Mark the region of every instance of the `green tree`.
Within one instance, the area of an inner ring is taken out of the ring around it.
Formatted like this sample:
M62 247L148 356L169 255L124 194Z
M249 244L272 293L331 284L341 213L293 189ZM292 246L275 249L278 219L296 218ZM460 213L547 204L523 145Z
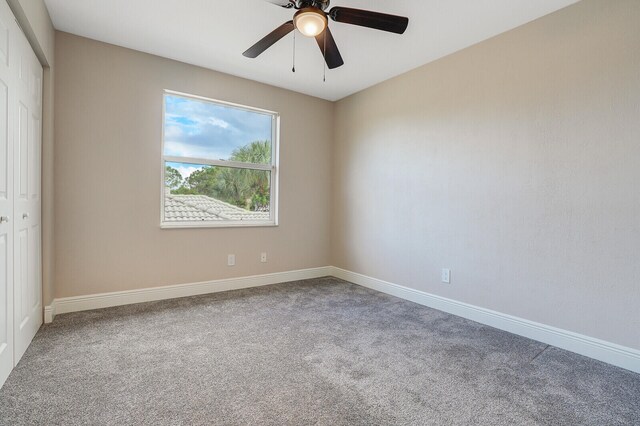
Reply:
M203 168L195 171L187 178L185 180L185 185L177 190L176 193L181 194L198 194L205 195L216 198L216 189L218 177L220 173L220 169L210 166L204 166Z
M179 188L183 184L183 180L182 176L179 171L172 167L166 165L165 172L165 186L171 189L171 190L175 190Z
M233 151L230 160L239 162L263 164L271 164L271 143L268 141L256 141L239 148Z
M209 166L204 166L203 168L194 172L179 185L169 186L174 194L194 194L205 195L249 210L262 210L268 208L270 200L270 173L267 171ZM233 151L229 159L231 161L247 163L270 164L271 160L271 143L267 141L256 141Z
M270 197L270 173L266 171L239 169L226 169L225 171L231 176L227 179L233 182L238 191L235 195L236 201L236 205L253 210L261 210L269 207ZM271 148L271 143L268 141L256 141L233 151L230 160L239 162L263 164L270 164L272 155Z

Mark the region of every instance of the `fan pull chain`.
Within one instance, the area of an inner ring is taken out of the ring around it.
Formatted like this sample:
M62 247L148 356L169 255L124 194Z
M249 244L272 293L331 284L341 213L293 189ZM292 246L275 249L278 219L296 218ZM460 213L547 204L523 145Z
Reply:
M326 82L326 45L327 33L327 29L325 29L324 34L324 40L323 57L324 61L323 62L323 82L327 83Z
M295 65L296 44L296 33L294 29L293 36L293 63L292 72L294 73L296 72Z

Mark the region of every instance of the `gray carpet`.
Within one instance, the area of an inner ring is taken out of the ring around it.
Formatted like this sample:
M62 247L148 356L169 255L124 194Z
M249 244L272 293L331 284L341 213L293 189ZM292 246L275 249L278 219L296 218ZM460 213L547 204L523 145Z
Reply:
M640 425L640 375L504 332L332 278L326 278L217 294L62 315L42 328L0 392L0 423L4 425L271 425L375 425L398 424L429 425L471 424L626 425Z

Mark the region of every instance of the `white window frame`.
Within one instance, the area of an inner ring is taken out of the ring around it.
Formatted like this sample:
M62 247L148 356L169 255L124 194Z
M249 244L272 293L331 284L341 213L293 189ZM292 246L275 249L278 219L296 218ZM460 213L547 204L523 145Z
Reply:
M162 135L160 156L161 162L161 178L160 182L161 192L160 227L164 229L198 228L260 227L271 227L278 226L278 218L279 158L280 116L277 112L194 95L170 90L164 90L162 98ZM198 158L168 156L164 156L166 105L166 96L174 96L211 103L218 105L264 114L271 115L272 119L272 132L271 147L272 159L271 164L258 164ZM249 220L245 221L185 221L181 222L165 221L165 162L175 162L255 170L271 171L270 202L270 220L262 221Z

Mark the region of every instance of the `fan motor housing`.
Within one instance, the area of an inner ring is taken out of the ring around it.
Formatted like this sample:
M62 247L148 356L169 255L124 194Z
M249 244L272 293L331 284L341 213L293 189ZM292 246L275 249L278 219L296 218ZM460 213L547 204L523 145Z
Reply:
M328 8L330 4L330 0L297 0L295 1L296 5L296 9L300 9L312 7L317 8L323 11L324 11Z

